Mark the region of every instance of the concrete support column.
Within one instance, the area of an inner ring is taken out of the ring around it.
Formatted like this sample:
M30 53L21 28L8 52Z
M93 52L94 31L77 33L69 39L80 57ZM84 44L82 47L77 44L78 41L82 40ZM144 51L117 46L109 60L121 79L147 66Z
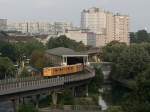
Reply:
M40 95L37 95L33 97L34 103L37 110L39 107L39 101Z
M23 104L24 105L25 104L24 99L24 97L20 98L19 99L19 104Z
M53 92L52 95L52 102L55 107L57 105L57 101L58 97L56 92Z
M88 85L86 85L86 91L85 89L86 93L87 98L89 96L88 89Z
M18 112L17 111L19 108L19 98L13 98L15 99L11 99L13 106L13 108L14 112Z
M75 96L76 96L75 89L75 87L72 87L71 91L72 89L72 95Z
M37 110L39 107L39 101L40 95L36 95L35 106Z

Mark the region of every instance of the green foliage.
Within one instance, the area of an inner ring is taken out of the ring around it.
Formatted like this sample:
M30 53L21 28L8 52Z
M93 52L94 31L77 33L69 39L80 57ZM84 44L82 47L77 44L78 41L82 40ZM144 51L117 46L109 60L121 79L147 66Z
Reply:
M32 75L24 68L20 76L21 77L28 77Z
M23 55L24 56L30 57L33 51L36 50L43 50L45 49L44 45L36 40L32 39L34 40L29 41L31 42L23 43L13 43L15 44L6 42L0 42L0 52L1 52L3 57L9 57L12 61L17 62L15 61L19 62L23 59Z
M61 104L66 105L73 105L74 103L74 97L71 90L69 89L65 89L65 90L60 97L61 101L60 100Z
M117 59L116 63L115 63L112 71L112 75L118 79L133 79L146 68L150 61L150 57L148 53L144 48L139 45L132 45L123 50L121 54Z
M25 105L20 105L19 110L18 108L18 112L38 112L38 110L31 104L23 104Z
M95 67L96 76L92 79L89 85L89 92L92 93L98 93L98 89L101 88L101 87L103 83L104 78L103 75L101 68L97 68Z
M12 62L9 58L5 57L0 57L0 79L7 78L5 77L10 77L14 76L15 70L14 66Z
M130 39L131 43L139 43L146 42L150 42L150 37L147 31L145 30L140 30L135 33L133 32L130 33Z
M137 75L138 73L142 72L146 68L150 61L150 57L149 55L150 49L150 45L148 44L133 44L129 46L124 45L126 44L120 43L111 43L109 44L103 48L103 53L102 57L104 61L112 62L114 63L112 67L112 76L117 77L117 79L134 79Z
M50 66L50 63L48 63L47 59L46 59L44 51L36 50L32 52L31 59L31 64L35 67L41 69L47 66Z
M117 61L117 57L119 57L124 49L127 47L126 44L117 42L118 41L113 41L110 43L102 49L102 53L103 52L101 56L101 57L103 61L112 62L116 62Z
M150 108L150 61L150 45L149 43L133 44L129 45L131 46L122 46L122 49L120 49L120 45L116 43L116 44L109 46L111 45L104 47L104 57L105 61L111 61L113 62L112 66L111 77L116 80L123 82L121 83L128 82L129 86L132 87L132 90L128 88L123 86L124 84L118 83L115 81L112 82L112 98L114 98L115 102L112 103L116 104L121 105L124 112L149 112ZM114 110L114 111L115 112L117 112L117 110ZM141 35L140 33L137 35ZM110 112L113 111L112 109Z
M40 42L36 40L32 39L34 40L31 40L31 41L24 44L25 49L25 53L27 56L31 56L32 52L36 50L41 50L39 51L45 50L45 46Z
M141 112L141 111L145 112L149 112L150 108L150 74L149 76L150 72L150 66L148 66L147 69L138 75L135 81L136 83L136 85L133 91L125 97L125 101L122 105L125 111L126 110L128 112Z
M108 108L106 112L124 112L120 106L112 106Z
M74 40L72 40L68 38L65 36L59 36L61 37L54 38L50 38L49 42L47 43L47 47L50 49L58 47L64 47L74 49L76 51L83 51L87 49L85 45L81 42L77 42Z
M51 105L52 103L52 97L49 95L47 96L46 97L41 99L39 102L39 107L47 107Z
M16 56L16 52L15 48L12 44L5 42L0 42L0 52L1 52L3 57L9 57L12 61L16 61L17 57Z

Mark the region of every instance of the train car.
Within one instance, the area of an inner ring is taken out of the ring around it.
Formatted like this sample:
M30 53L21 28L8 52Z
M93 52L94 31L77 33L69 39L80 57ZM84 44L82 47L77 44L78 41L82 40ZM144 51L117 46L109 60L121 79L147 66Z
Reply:
M46 77L58 76L70 74L79 72L83 70L83 64L77 64L73 65L62 66L54 67L48 67L43 69L43 76Z

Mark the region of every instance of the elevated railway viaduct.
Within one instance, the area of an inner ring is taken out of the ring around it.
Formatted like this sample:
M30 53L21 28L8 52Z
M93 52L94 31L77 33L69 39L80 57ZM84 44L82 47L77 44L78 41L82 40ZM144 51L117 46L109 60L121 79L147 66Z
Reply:
M38 97L43 94L47 94L45 95L51 94L53 103L55 106L57 103L57 93L64 91L65 88L70 88L73 90L73 94L76 96L83 95L87 95L88 92L87 87L87 86L89 82L95 75L95 71L92 69L88 67L86 67L87 72L85 73L80 73L69 75L64 76L60 77L50 78L47 79L42 77L32 77L19 79L15 79L1 80L0 83L0 100L10 100L13 102L14 106L14 111L16 111L16 108L19 103L20 102L24 99L23 98L30 96L34 96L36 105L38 108Z

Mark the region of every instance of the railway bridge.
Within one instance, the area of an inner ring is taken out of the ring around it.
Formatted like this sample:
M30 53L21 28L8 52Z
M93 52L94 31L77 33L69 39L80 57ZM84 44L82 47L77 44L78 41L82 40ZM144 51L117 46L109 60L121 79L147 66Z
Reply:
M87 86L90 80L95 76L95 72L92 68L88 67L85 67L86 71L84 72L74 74L70 75L65 75L60 77L50 78L36 77L32 77L15 79L0 80L0 100L11 100L13 103L14 107L14 111L16 111L17 104L19 104L19 102L23 100L23 98L30 96L34 96L35 98L36 105L38 108L38 101L39 95L44 94L49 95L47 94L51 94L53 103L55 106L57 103L57 93L64 91L65 88L71 88L73 92L74 95L79 95L79 93L81 94L88 95L87 92L88 87Z

